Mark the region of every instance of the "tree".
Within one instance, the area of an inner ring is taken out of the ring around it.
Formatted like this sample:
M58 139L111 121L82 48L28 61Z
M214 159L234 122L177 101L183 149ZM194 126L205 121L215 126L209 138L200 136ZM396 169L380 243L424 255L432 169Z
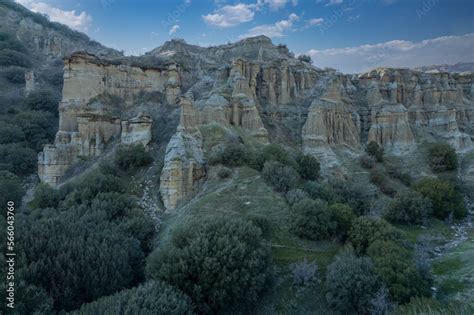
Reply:
M0 126L0 144L15 143L21 142L25 139L25 135L19 126L18 126L11 124L2 122Z
M301 61L308 63L312 63L312 60L310 56L309 55L301 54L303 55L299 55L298 58Z
M350 229L353 221L356 217L351 207L345 204L338 203L332 204L329 208L330 212L332 212L333 218L336 224L336 228L334 234L343 241L347 238Z
M246 307L255 303L259 295L266 285L270 269L270 251L262 242L261 230L249 223L239 219L221 218L213 218L191 226L187 226L173 235L171 242L166 246L159 249L152 253L147 262L147 272L151 278L165 281L175 286L191 297L200 313L215 313L224 309L228 310L237 307L241 310Z
M379 218L365 216L363 217L359 217L353 221L351 229L349 233L349 240L356 250L357 254L361 255L365 254L368 247L374 242L378 240L388 241L389 240L395 240L399 237L398 233L393 226L384 220Z
M445 219L449 217L451 212L456 219L460 219L466 216L467 212L462 196L453 184L446 181L434 178L424 178L415 183L412 188L416 191L420 193L425 197L431 200L433 208L433 215L439 219Z
M296 160L297 164L297 170L302 179L309 180L315 180L319 177L320 167L318 160L311 156L307 155L299 155Z
M59 192L47 184L41 183L36 188L34 194L34 201L36 205L40 208L57 208L57 207L59 203Z
M411 259L409 252L392 241L381 241L379 240L374 242L368 247L367 252L374 262L375 269L381 280L389 289L391 297L398 303L403 304L409 302L412 297L430 296L431 292L430 288L432 283L431 279L424 278Z
M6 209L7 203L9 201L13 201L16 208L21 204L21 200L25 192L21 184L21 181L19 177L7 171L0 171L0 204L3 209Z
M411 224L420 224L430 216L432 212L432 207L431 200L424 197L421 193L412 191L407 191L398 194L389 204L387 207L385 217L390 221L398 223Z
M16 84L24 84L25 82L25 69L20 67L12 66L13 67L9 67L2 71L3 72L3 76L11 83Z
M264 147L260 152L257 152L257 154L253 161L251 161L251 166L258 170L262 170L266 162L271 161L278 162L283 165L290 166L295 168L298 166L294 160L283 147L277 144L269 144Z
M152 155L148 152L143 144L134 144L126 146L123 145L118 148L114 160L115 164L121 169L127 171L140 168L149 164L153 161Z
M443 144L434 144L430 146L429 151L429 160L431 169L435 172L439 172L456 170L458 165L458 160L457 155L454 149L448 144Z
M326 274L326 286L328 291L326 298L329 305L337 311L346 314L368 314L371 306L371 301L378 290L379 286L375 272L374 266L370 258L364 257L357 257L354 253L352 249L345 249L335 257L334 261L328 266Z
M20 176L30 174L36 170L37 160L37 153L31 149L18 144L10 143L12 144L4 144L0 145L0 163L4 164L7 170L11 170L11 172L15 174Z
M375 157L378 162L382 162L383 161L384 149L378 143L374 141L370 141L367 145L366 148L366 152L371 156Z
M30 110L39 111L44 111L52 113L57 116L58 112L58 108L59 98L49 91L45 90L38 90L30 93L26 98L24 102L26 107Z
M15 66L27 68L31 67L31 62L28 57L28 56L21 52L9 49L2 49L4 50L0 50L0 66L5 67L11 66Z
M121 291L114 295L101 298L91 303L83 305L80 309L71 313L71 315L108 314L124 315L131 314L159 314L163 315L168 314L176 315L187 314L193 314L193 306L190 298L177 289L162 281L150 281L138 287Z
M318 240L327 238L333 234L337 225L330 210L325 202L321 200L314 200L307 198L293 205L290 221L291 227L293 232L300 237L312 240Z
M39 151L43 149L43 144L50 143L54 140L57 126L57 120L52 113L41 111L22 111L13 117L12 124L16 126L19 126L25 135L25 139L28 143L29 147L35 151Z
M299 178L298 174L293 168L289 166L285 166L279 162L273 161L267 161L264 165L262 172L262 176L266 182L270 184L276 191L285 193L295 186Z

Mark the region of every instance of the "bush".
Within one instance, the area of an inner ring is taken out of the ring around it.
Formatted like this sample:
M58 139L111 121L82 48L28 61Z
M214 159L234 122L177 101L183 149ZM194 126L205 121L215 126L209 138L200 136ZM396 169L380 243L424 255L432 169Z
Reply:
M334 234L338 236L343 242L347 237L353 221L356 217L351 207L344 204L337 203L333 204L329 207L330 212L332 212L333 218L336 224L336 229Z
M330 184L324 183L320 183L313 181L309 181L303 184L303 190L308 194L310 198L315 199L321 199L326 201L329 203L333 203L337 202L342 201L341 195L338 195Z
M42 208L57 208L57 207L59 203L59 192L47 184L42 183L37 186L34 193L34 202L37 207Z
M393 240L397 240L399 236L397 232L394 227L384 220L379 218L369 217L359 217L354 220L352 224L351 230L349 232L349 239L358 254L361 255L365 254L368 247L374 242L378 240L385 241Z
M228 166L232 167L241 166L248 163L249 153L247 149L244 144L238 141L228 141L224 146L221 151L217 153L217 155L211 158L209 162L211 165L221 163Z
M10 82L14 84L24 84L25 82L25 69L20 67L12 66L13 67L9 67L2 71L3 72L3 76Z
M39 151L43 149L43 145L49 143L53 142L57 127L57 118L55 118L53 114L42 111L22 111L13 117L12 124L16 126L19 126L25 135L25 139L28 143L29 147L35 151Z
M458 165L458 160L457 155L454 149L450 145L446 144L435 144L430 146L429 151L429 161L431 169L435 172L439 172L456 170Z
M425 178L415 183L412 188L416 191L421 193L426 198L430 199L433 207L433 214L436 218L443 219L447 219L452 213L455 219L461 219L467 215L467 211L462 196L455 186L448 182L443 180L432 178Z
M14 124L4 123L2 122L0 125L0 144L14 143L21 142L25 139L25 135L19 126L13 125Z
M4 50L0 50L0 66L6 67L11 66L16 66L20 67L27 68L31 67L31 62L28 57L28 56L20 52L14 50L6 49L2 49Z
M421 193L410 191L399 193L389 204L387 208L385 217L390 221L398 223L409 224L421 224L432 214L432 207L431 200L424 197Z
M290 223L292 231L297 235L302 238L313 240L318 240L325 239L332 235L336 229L336 223L330 210L325 202L321 200L314 200L307 198L293 205Z
M71 315L108 314L124 315L131 314L173 314L177 315L186 314L193 314L193 306L191 300L187 296L177 289L162 281L151 281L132 289L124 290L114 295L102 298L91 303L83 305L80 309L71 313Z
M385 166L386 171L388 175L395 179L396 179L400 180L403 184L407 186L411 185L412 181L413 181L411 176L407 173L403 172L403 166L399 165L396 165L387 163Z
M117 150L115 155L114 162L121 170L126 171L137 169L141 167L145 166L151 163L153 159L150 153L148 152L143 144L133 144L127 146L121 145Z
M392 241L379 241L374 242L368 247L367 252L374 262L375 269L382 282L389 288L390 294L394 301L401 304L409 302L411 298L422 296L430 296L432 283L431 279L425 279L416 267L411 259L409 252Z
M377 143L378 142L372 141L367 144L366 149L367 154L374 157L378 162L382 162L383 161L384 149Z
M198 224L193 224L173 235L172 240L167 247L159 249L150 256L147 263L148 275L155 279L160 279L175 286L191 297L200 313L216 313L224 309L228 310L234 307L241 310L255 303L259 295L266 285L270 269L270 251L261 241L261 231L250 223L238 219L218 218Z
M331 182L332 186L333 194L335 197L333 202L342 202L350 206L357 215L362 215L366 214L370 207L370 204L369 204L373 197L372 195L368 195L366 188L359 184L352 181L334 180Z
M397 191L390 186L388 181L385 176L382 172L376 170L372 170L370 175L370 179L372 183L378 187L382 193L391 197L395 196L397 192Z
M299 189L290 189L286 195L286 198L290 206L304 199L309 197L307 193L303 190Z
M44 111L52 113L57 116L58 112L58 108L59 98L49 91L43 90L38 90L30 93L25 99L24 103L27 109L37 111Z
M262 171L262 175L265 181L271 185L276 191L286 193L297 184L299 177L297 173L293 168L289 166L285 166L279 162L273 161L266 161Z
M232 175L232 170L228 168L224 167L220 168L217 174L219 178L223 179L228 178Z
M302 179L309 180L316 180L319 176L320 169L320 165L318 161L314 157L307 155L299 155L296 160L297 166L297 170Z
M8 201L13 201L16 207L17 207L21 204L21 200L25 192L21 184L21 181L19 177L7 171L0 171L0 206L5 209Z
M312 60L310 56L309 55L301 54L303 55L299 55L298 58L301 61L308 63L312 63Z
M375 272L374 266L370 258L364 257L357 257L351 249L345 249L335 257L335 260L328 266L326 274L326 285L328 292L326 296L328 304L337 311L346 314L368 314L372 298L377 291L379 286Z
M5 165L15 174L21 176L29 174L36 170L37 162L37 153L31 149L23 146L19 144L2 144L0 147L0 163Z
M2 32L0 32L0 50L2 50L6 49L20 52L24 52L27 50L26 49L23 44L14 37L9 34Z
M271 225L268 219L265 217L261 215L254 214L249 216L249 220L253 225L257 227L262 231L262 235L268 235L271 229Z
M293 160L285 149L279 145L275 144L269 144L264 147L261 151L257 153L256 157L251 162L251 166L258 170L262 170L265 163L269 161L273 161L278 162L284 165L289 166L296 168L297 166L296 162Z

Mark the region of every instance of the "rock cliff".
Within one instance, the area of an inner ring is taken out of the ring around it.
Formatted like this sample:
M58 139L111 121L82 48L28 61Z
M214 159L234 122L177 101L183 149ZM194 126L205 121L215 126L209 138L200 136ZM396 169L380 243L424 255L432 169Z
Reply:
M143 105L142 93L156 93L155 101L175 106L181 121L167 146L160 183L160 190L165 207L170 211L197 191L197 185L206 175L206 160L200 127L212 123L225 128L239 128L264 144L276 139L287 139L293 143L301 143L303 151L320 157L324 168L339 164L335 152L339 147L358 155L368 141L376 141L392 153L402 155L416 149L418 143L427 140L448 141L460 152L473 149L474 125L474 87L472 74L427 73L403 69L378 69L358 75L346 75L330 70L321 70L295 58L284 45L274 46L267 37L259 36L231 44L207 48L190 45L178 40L168 42L140 58L100 58L87 53L75 54L64 59L64 86L62 100L59 107L60 123L54 146L46 146L39 158L39 173L43 181L55 184L79 156L98 156L108 146L120 141L126 143L141 142L145 144L153 141L150 130L155 123L146 112L152 109ZM152 65L140 66L145 60Z

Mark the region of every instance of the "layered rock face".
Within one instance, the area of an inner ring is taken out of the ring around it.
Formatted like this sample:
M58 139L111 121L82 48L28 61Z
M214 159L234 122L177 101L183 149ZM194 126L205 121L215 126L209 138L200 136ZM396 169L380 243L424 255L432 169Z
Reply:
M156 68L148 69L121 64L117 65L101 60L91 54L77 53L64 60L64 84L62 98L59 108L60 115L59 129L56 135L54 146L48 146L39 156L39 175L42 181L52 184L58 183L65 171L80 157L92 157L101 155L108 144L116 140L127 144L136 143L148 144L151 140L151 131L152 119L144 113L134 116L134 100L143 93L162 93L170 102L175 103L180 83L176 65L170 64L169 70Z
M181 41L172 41L133 61L147 58L159 65L146 67L132 66L129 59L107 61L88 54L77 54L65 59L65 81L60 110L60 125L54 146L46 146L39 158L39 174L43 181L55 184L79 156L99 156L111 144L116 142L148 144L151 140L151 127L154 123L143 107L139 96L143 93L158 93L157 101L175 106L180 116L179 126L167 145L160 185L160 192L166 209L171 211L197 192L199 184L206 176L206 154L203 150L203 138L199 127L213 123L229 129L240 128L264 144L276 139L287 139L293 143L301 142L303 151L319 158L323 167L341 166L336 154L339 147L357 156L369 141L376 141L390 152L402 155L416 149L417 143L425 140L450 142L459 152L473 149L474 123L474 93L473 74L426 73L404 69L378 69L359 75L346 75L330 70L321 70L295 58L285 46L274 46L268 38L261 36L231 44L208 48L189 45Z

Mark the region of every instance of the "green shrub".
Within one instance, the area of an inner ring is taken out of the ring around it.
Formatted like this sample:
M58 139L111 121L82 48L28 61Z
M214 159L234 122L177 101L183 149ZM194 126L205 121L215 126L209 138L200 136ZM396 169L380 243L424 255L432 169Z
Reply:
M220 168L217 174L219 178L223 179L228 178L232 175L232 170L226 167L221 167L223 168Z
M153 159L150 153L146 149L144 145L140 144L133 144L127 146L123 145L118 148L115 154L114 162L121 170L126 171L137 169L141 167L145 166L151 163Z
M37 153L31 149L18 144L11 143L13 144L4 144L0 145L0 163L10 166L8 168L15 174L20 176L30 174L36 170L37 162Z
M15 143L21 142L25 139L25 135L19 126L13 125L14 124L4 123L2 122L0 125L0 144Z
M431 169L435 172L439 172L456 170L458 165L458 160L457 155L454 149L450 145L446 144L432 144L429 149L429 161Z
M456 300L447 304L441 302L433 298L420 297L422 298L414 298L408 303L397 307L392 314L395 315L421 315L419 314L428 315L470 315L474 314L474 307L472 303Z
M0 50L6 50L4 49L11 50L21 52L26 52L26 49L24 45L13 36L9 34L2 32L0 32Z
M13 67L9 67L2 71L3 76L10 82L14 84L24 84L25 82L25 69L20 67L12 66Z
M261 215L254 214L249 216L249 220L253 225L257 227L262 231L262 235L268 235L271 229L271 225L269 220L265 217Z
M379 188L381 192L391 197L395 196L397 192L397 191L390 186L388 181L384 174L382 172L375 170L371 170L370 177L370 181Z
M187 296L177 289L162 281L150 281L138 287L122 291L114 295L101 298L91 303L83 305L80 309L71 313L71 315L109 314L123 315L134 314L172 314L176 315L187 314L193 314L193 306L191 300Z
M54 141L54 137L57 129L57 118L52 113L41 111L22 111L14 116L12 120L12 125L19 126L25 135L25 139L28 143L29 147L35 151L39 151L43 149L44 144L51 143Z
M320 165L318 161L314 157L307 155L299 155L296 160L297 166L297 170L302 179L309 180L316 180L319 176L320 169Z
M236 219L227 218L208 219L200 224L195 223L174 234L171 243L166 247L158 249L149 258L147 264L148 274L155 279L160 279L175 286L191 297L200 313L216 313L223 310L230 310L235 307L241 311L246 307L254 304L267 283L270 267L270 251L262 242L261 231L251 223Z
M2 49L4 50L0 50L0 66L6 67L11 66L16 66L20 67L27 68L31 67L31 62L27 55L21 52L13 50L7 49Z
M30 93L26 98L24 102L25 106L30 110L39 111L44 111L52 113L56 115L58 114L58 110L59 98L49 91L45 90L38 90Z
M334 261L328 266L326 273L326 286L328 291L326 298L329 305L335 310L343 314L368 314L372 298L378 290L379 286L375 272L375 268L370 258L364 257L357 257L351 249L345 249L335 257Z
M401 304L409 302L411 298L422 296L430 296L432 283L431 279L425 279L416 267L411 259L409 252L392 241L383 241L379 240L372 243L367 249L367 253L372 259L374 263L376 271L381 280L389 289L390 295L394 301Z
M391 201L387 207L385 217L390 221L398 223L411 224L421 224L432 214L432 207L431 200L424 197L420 192L409 191L400 193Z
M400 237L398 233L394 227L384 220L379 218L364 216L366 217L359 217L353 220L352 226L349 232L349 239L351 243L354 247L356 251L359 255L363 255L371 244L377 240L382 241L396 240Z
M37 207L42 208L57 208L57 207L59 203L59 193L58 191L47 184L42 183L37 186L34 193L34 202Z
M310 198L315 199L321 199L326 201L329 203L333 203L337 202L342 201L341 195L338 195L330 184L326 183L321 183L314 181L306 181L303 186L303 190L308 194Z
M266 182L270 184L276 191L286 193L298 183L299 177L296 171L290 166L285 166L279 162L273 161L266 161L262 171L262 176Z
M366 148L366 152L371 156L375 157L378 162L382 162L383 161L384 149L378 143L374 141L370 141L367 145Z
M307 193L303 190L299 189L292 189L287 192L286 197L287 201L289 204L291 206L300 201L304 199L309 197Z
M221 150L214 156L209 160L210 164L216 164L221 163L228 166L233 167L241 166L248 163L249 153L245 145L237 141L228 141Z
M308 63L312 63L311 57L309 55L301 54L303 55L299 55L298 58L301 61Z
M347 180L331 180L332 191L332 195L335 196L331 202L332 203L341 202L346 204L350 206L357 215L363 215L367 213L370 208L370 203L373 198L373 195L367 195L367 189L361 185L355 182Z
M353 221L356 217L351 207L347 205L339 203L335 203L337 204L332 204L329 208L330 212L332 212L333 218L336 224L336 229L334 233L340 239L343 241L347 238L350 229L351 229Z
M420 192L425 197L431 200L433 208L433 215L440 219L447 219L452 213L455 219L463 218L468 214L461 194L452 184L446 181L434 178L425 178L413 184L413 190Z
M21 181L19 177L7 171L0 170L0 205L2 209L6 209L7 201L13 201L16 207L17 207L21 204L21 200L25 192L21 184Z
M258 170L262 170L265 163L269 161L273 161L278 162L284 165L289 166L296 168L297 167L296 163L284 148L277 144L271 144L264 146L262 150L258 152L255 157L251 163L251 166Z
M297 235L302 238L313 240L319 240L328 238L334 233L337 227L337 223L335 221L332 213L325 202L321 200L314 200L307 198L294 204L292 208L292 214L290 220L291 230Z
M386 171L389 176L395 179L396 179L400 180L403 184L407 186L411 185L413 180L411 176L407 173L403 172L404 167L400 165L390 164L392 163L386 163L385 166Z

